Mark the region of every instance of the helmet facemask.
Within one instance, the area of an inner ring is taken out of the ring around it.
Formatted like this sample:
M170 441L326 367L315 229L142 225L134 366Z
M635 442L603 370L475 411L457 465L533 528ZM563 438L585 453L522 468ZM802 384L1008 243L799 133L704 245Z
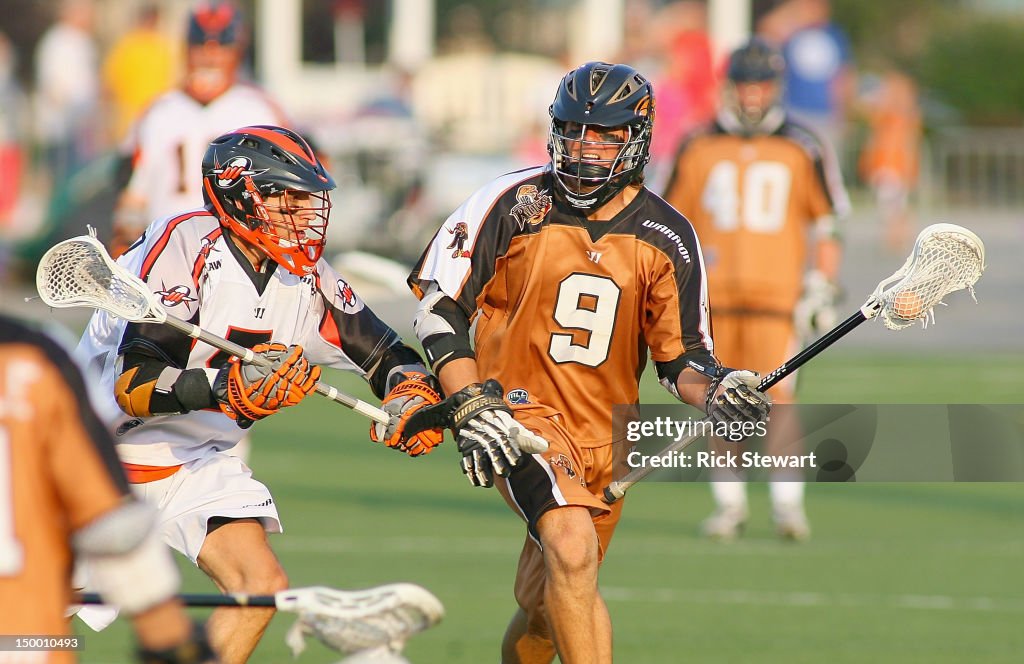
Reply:
M724 104L733 114L747 132L756 133L772 131L777 123L773 117L781 112L782 84L776 80L763 80L737 81L730 80L726 81L722 91Z
M332 205L328 191L309 192L298 190L285 190L278 192L261 192L251 176L245 176L241 200L227 197L213 198L215 210L222 219L230 219L227 228L257 248L278 264L299 277L310 273L322 254L325 246L327 228ZM221 202L225 203L234 209L225 209Z
M650 138L650 123L637 123L611 127L562 121L554 117L551 123L548 143L554 177L567 201L575 208L590 211L600 208L625 187L639 178L647 161Z

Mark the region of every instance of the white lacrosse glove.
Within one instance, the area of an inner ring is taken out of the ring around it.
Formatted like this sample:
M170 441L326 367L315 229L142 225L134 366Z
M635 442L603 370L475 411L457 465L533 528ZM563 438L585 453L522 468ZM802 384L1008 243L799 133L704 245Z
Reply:
M797 334L802 339L808 339L817 338L834 327L838 322L838 315L835 307L840 289L819 270L811 270L805 275L802 295L794 310L794 322Z
M706 401L706 413L715 425L716 433L720 428L728 432L724 438L730 442L740 442L754 433L758 423L766 421L771 407L771 400L769 396L758 389L759 375L755 372L744 370L732 370L724 369L727 373L721 378L713 380L708 389Z
M471 384L450 397L458 404L452 415L452 427L462 459L461 466L473 486L492 487L495 476L507 477L520 462L524 454L542 452L549 446L546 440L525 428L513 419L511 409L504 403L502 386L492 379L482 384Z

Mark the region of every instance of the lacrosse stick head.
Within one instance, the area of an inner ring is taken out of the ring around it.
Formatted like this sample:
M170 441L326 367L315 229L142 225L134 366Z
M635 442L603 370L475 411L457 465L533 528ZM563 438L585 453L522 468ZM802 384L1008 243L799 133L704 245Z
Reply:
M388 650L394 653L400 652L410 637L437 624L444 615L443 605L432 593L415 584L397 583L356 591L344 591L323 587L306 588L278 593L277 609L298 612L299 619L288 633L287 641L296 655L304 648L303 635L311 634L332 650L347 654L376 650Z
M87 306L104 310L120 318L135 322L164 322L166 314L156 301L148 286L140 279L115 262L95 236L95 230L90 228L90 234L76 237L60 242L45 253L37 267L36 280L37 290L42 300L51 307L60 308Z
M904 265L894 274L880 283L869 301L873 315L880 315L887 329L903 329L918 321L926 325L929 320L934 320L933 308L941 303L945 295L967 288L974 298L974 287L985 267L985 250L983 242L976 234L958 225L941 223L928 226L918 236L911 254Z

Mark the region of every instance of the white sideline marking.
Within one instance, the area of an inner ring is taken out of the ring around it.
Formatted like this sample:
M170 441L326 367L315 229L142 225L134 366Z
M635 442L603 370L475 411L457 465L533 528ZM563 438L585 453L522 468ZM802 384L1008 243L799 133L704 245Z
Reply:
M831 557L837 554L883 554L891 548L889 543L858 540L815 541L804 545L793 545L777 541L773 538L757 539L750 538L729 544L711 542L694 537L664 538L620 534L611 547L611 555L645 556L673 556L746 557L783 556L793 558ZM491 554L518 556L524 539L520 537L480 536L435 536L429 535L380 537L360 536L294 536L286 534L270 538L275 550L307 554L359 553L376 555L409 553L432 554L448 556ZM965 552L974 555L1017 559L1024 556L1024 542L987 543L972 541L951 540L933 543L933 552L951 554Z
M726 590L699 590L647 589L601 586L601 592L605 599L611 601L650 603L664 603L713 604L797 607L881 607L905 609L1012 612L1024 612L1024 600L1009 598L975 597L956 597L941 595L883 595L835 593Z

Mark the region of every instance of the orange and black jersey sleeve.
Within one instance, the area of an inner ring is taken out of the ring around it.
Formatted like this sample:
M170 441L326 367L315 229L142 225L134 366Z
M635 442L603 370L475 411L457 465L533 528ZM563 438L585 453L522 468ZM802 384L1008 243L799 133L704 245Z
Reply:
M72 533L120 504L130 493L107 430L92 410L86 386L68 352L43 333L0 315L0 401L4 406L0 415L0 491L0 506L6 527L0 535L0 621L7 633L58 634L66 632L64 614L69 598L71 553L69 540Z
M581 445L597 446L611 442L610 405L635 403L638 398L637 382L649 355L660 366L679 362L687 355L713 363L702 259L694 231L685 218L658 197L642 188L625 209L609 221L592 222L560 209L552 194L552 184L546 166L504 175L476 193L445 222L411 274L409 284L420 297L435 287L457 303L468 317L476 316L475 355L482 376L497 378L517 405L553 410L564 416Z

